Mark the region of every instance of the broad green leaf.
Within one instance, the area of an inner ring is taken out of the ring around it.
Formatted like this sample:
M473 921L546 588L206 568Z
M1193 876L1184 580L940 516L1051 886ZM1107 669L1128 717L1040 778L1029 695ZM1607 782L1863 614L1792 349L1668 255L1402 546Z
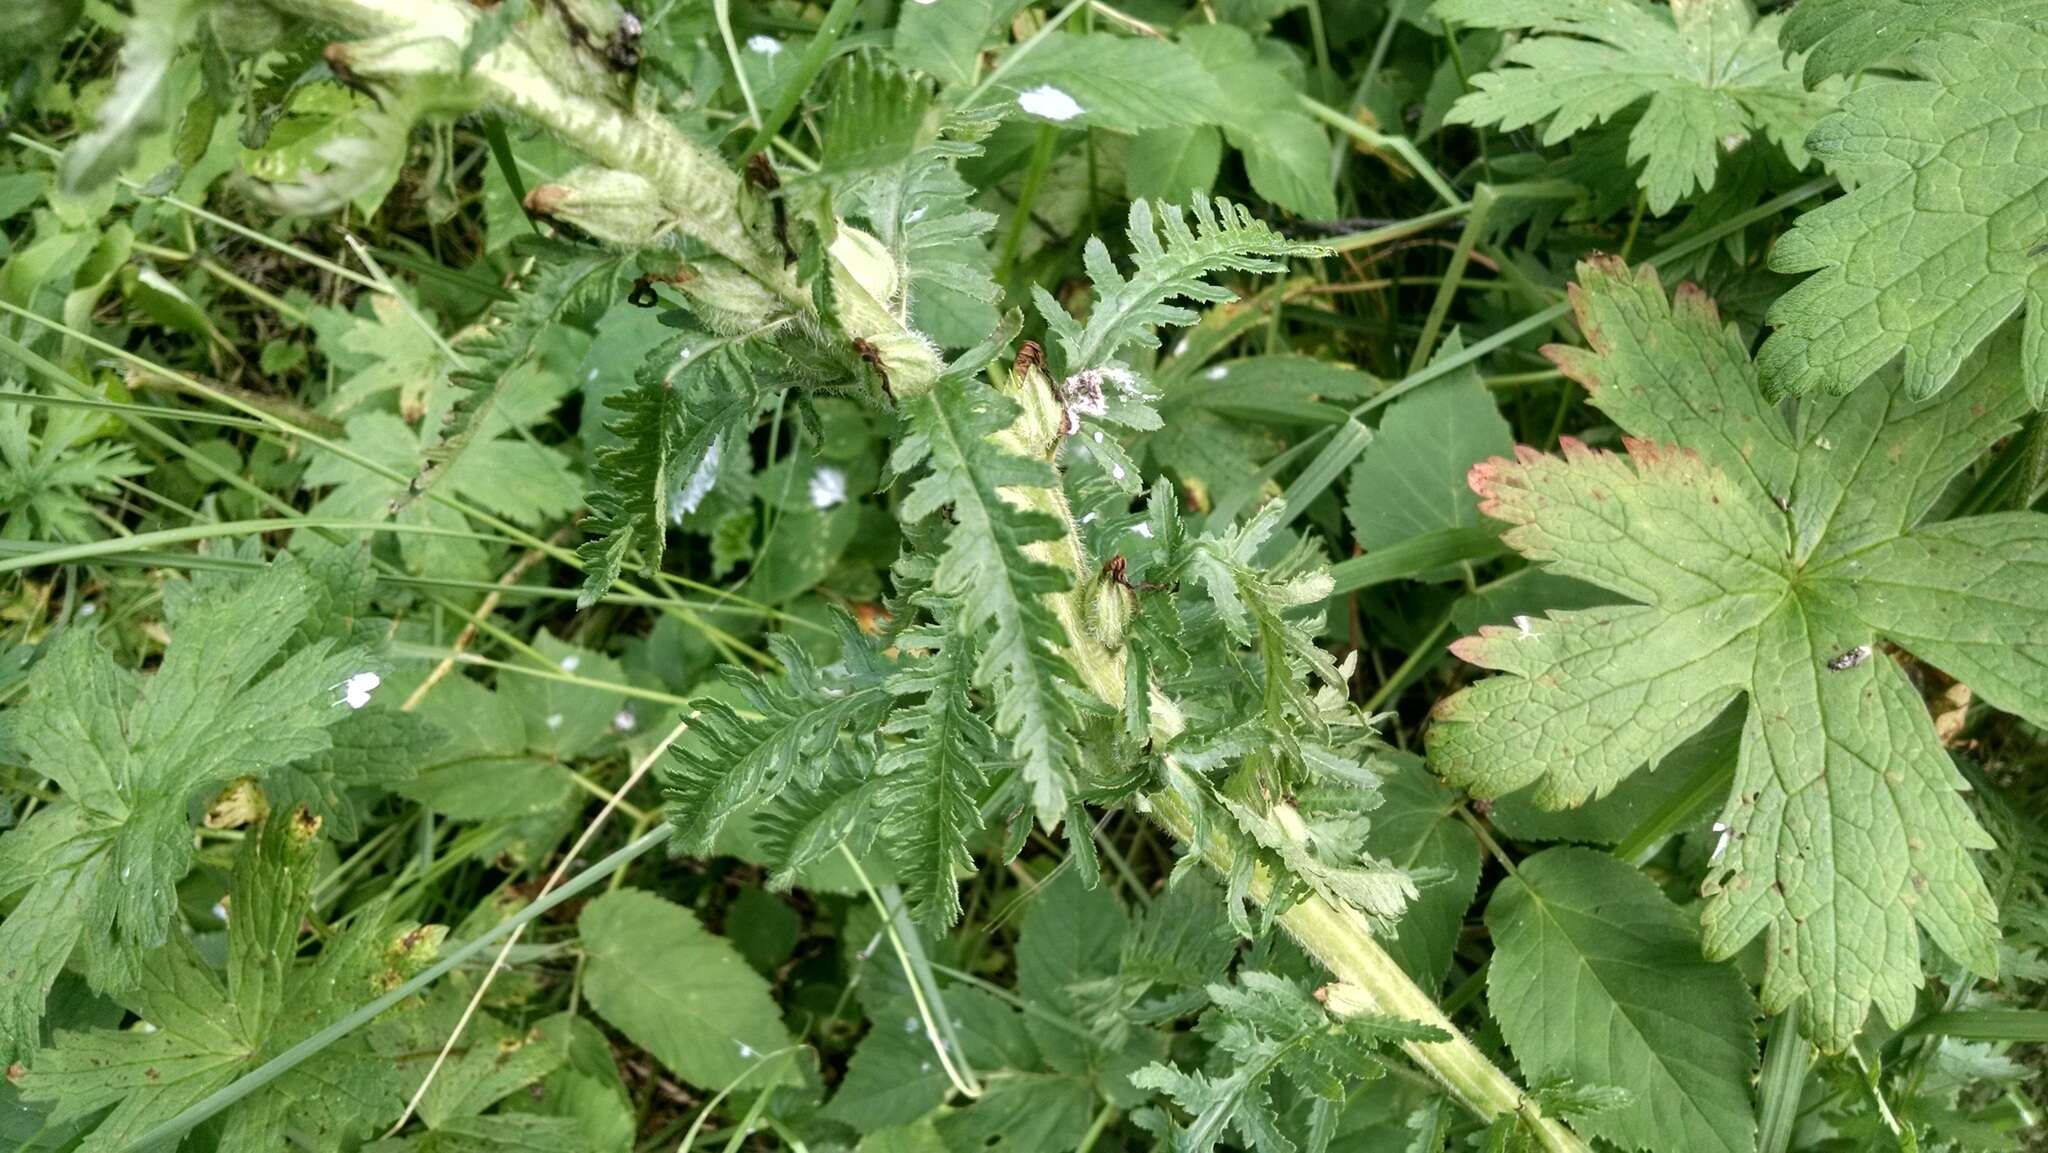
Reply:
M825 141L816 178L834 184L880 168L897 166L933 136L937 118L933 111L931 86L891 67L873 55L863 54L847 57L836 69L820 128Z
M263 778L284 766L318 756L330 748L328 729L349 714L342 684L370 667L364 651L319 641L283 655L310 604L305 570L288 554L260 573L171 586L171 642L155 675L141 678L120 668L87 627L71 628L29 676L26 702L9 714L10 727L32 770L61 789L61 797L0 838L0 895L20 894L20 902L0 926L0 968L11 975L0 995L0 1051L11 1058L35 1042L44 998L74 947L82 945L83 968L96 989L109 992L133 988L149 968L146 955L175 937L176 885L192 865L193 839L186 815L190 802L241 777Z
M1266 52L1244 30L1227 23L1196 24L1184 30L1180 38L1214 79L1223 97L1219 121L1230 144L1241 152L1254 191L1284 209L1310 218L1327 219L1337 216L1329 140L1323 127L1301 110L1297 102L1300 85L1299 68L1285 50L1269 44ZM1188 186L1169 189L1166 198L1177 201L1188 193Z
M1446 118L1448 122L1490 126L1509 132L1546 121L1542 143L1554 144L1646 101L1629 135L1628 162L1645 164L1639 180L1652 211L1661 215L1690 193L1712 189L1727 142L1763 133L1799 168L1809 162L1804 142L1815 121L1832 104L1832 93L1808 93L1778 45L1779 16L1757 19L1748 0L1680 0L1667 8L1636 0L1542 0L1512 5L1486 0L1437 0L1432 9L1441 20L1465 27L1523 29L1533 33L1507 51L1503 68L1474 77L1475 91L1459 99Z
M1293 213L1318 221L1337 217L1338 207L1330 179L1330 144L1323 126L1299 111L1273 114L1256 134L1229 136L1233 144L1239 149L1253 190L1261 197Z
M922 3L904 7L899 11L893 41L893 53L901 65L925 73L946 87L969 85L977 78L980 53L1002 23L1018 6L1018 0L960 0L949 3Z
M534 1090L528 1089L536 1111L573 1120L577 1124L576 1147L594 1153L630 1153L634 1146L637 1116L618 1069L610 1041L599 1027L583 1016L567 1019L566 1039L561 1042L565 1061ZM567 1142L557 1141L551 1148L562 1149Z
M414 1052L436 1053L462 1022L461 1045L452 1050L420 1101L417 1114L428 1130L420 1136L370 1145L374 1153L393 1153L401 1149L449 1151L546 1148L531 1139L545 1133L558 1137L576 1132L574 1119L521 1116L504 1113L482 1116L495 1102L528 1088L560 1067L568 1057L573 1018L567 1013L553 1015L526 1029L516 1029L486 1011L462 1020L468 998L458 986L442 986L429 996L426 1006L402 1019L407 1033L402 1042Z
M378 701L345 717L330 729L332 747L310 758L274 770L262 788L272 808L288 810L302 805L322 821L322 830L337 843L353 843L364 829L364 795L394 789L414 779L421 768L430 762L446 738L440 728L415 714L399 711L396 701Z
M1064 1153L1077 1147L1097 1108L1096 1096L1084 1080L1038 1073L1023 1073L996 1081L983 1096L965 1108L940 1117L935 1125L948 1150L958 1153Z
M310 322L317 335L319 348L340 380L322 410L338 417L365 403L396 392L400 414L413 421L424 415L428 399L437 387L445 385L452 364L433 334L415 319L416 313L397 295L371 294L358 313L323 307L313 311Z
M571 798L574 787L565 767L528 746L528 720L510 694L495 692L466 677L449 676L439 683L420 704L417 713L448 735L446 741L434 749L414 777L394 783L395 791L455 820L478 821L531 816L557 811ZM534 720L544 728L544 716Z
M1868 68L1897 62L1916 42L1940 33L1966 31L1973 22L1984 19L2017 22L2048 17L2048 3L2043 0L1801 0L1788 14L1780 37L1789 51L1806 53L1805 76L1812 85L1831 75L1853 73Z
M1463 924L1477 889L1481 865L1479 845L1470 831L1453 815L1460 799L1427 771L1418 757L1391 753L1379 762L1382 803L1373 813L1364 845L1372 854L1399 869L1424 876L1398 923L1396 935L1380 944L1425 990L1439 987L1448 972Z
M423 493L419 486L431 478L439 494L454 496L505 519L536 526L577 508L582 489L565 454L535 438L532 428L544 422L573 385L566 372L580 354L579 338L571 328L556 328L536 339L539 351L507 371L486 411L475 412L459 457L444 452L442 430L465 390L437 377L426 390L416 424L395 413L364 409L345 420L346 447L384 472L326 452L316 455L304 474L308 486L332 486L313 508L315 515L368 521L391 516L395 507L399 522L459 531L470 528L468 517ZM497 575L489 571L489 555L480 542L456 537L410 534L400 537L399 548L408 570L424 575L485 579Z
M1574 297L1591 352L1555 351L1556 362L1632 437L1676 436L1678 446L1630 439L1626 458L1568 443L1563 459L1523 450L1474 470L1483 512L1508 522L1507 543L1555 572L1591 582L1642 603L1529 617L1457 642L1460 656L1507 675L1479 682L1439 704L1430 738L1430 763L1450 781L1489 798L1534 783L1536 803L1555 808L1603 795L1645 763L1653 766L1741 694L1749 699L1734 788L1721 816L1731 840L1706 880L1705 943L1710 956L1727 957L1768 928L1763 1003L1773 1014L1804 998L1813 1039L1834 1051L1851 1041L1874 1003L1896 1025L1912 1012L1924 929L1947 955L1986 977L1996 972L1996 910L1969 851L1992 846L1958 793L1962 783L1898 664L1877 646L1888 640L1972 683L1995 705L2036 721L2048 714L2042 556L2048 517L2028 512L1921 525L1944 486L2025 410L2016 338L1993 341L1971 358L1946 396L1913 402L1881 387L1802 401L1789 426L1759 401L1756 375L1705 299L1682 291L1674 308L1653 274L1605 260L1582 265Z
M48 409L38 421L34 409L20 403L0 407L0 539L82 541L106 535L94 516L91 499L117 495L119 481L149 471L134 456L132 448L116 441L98 439L102 424L95 414L82 410Z
M1425 385L1390 405L1373 439L1350 472L1345 510L1358 539L1369 554L1425 533L1481 524L1477 503L1466 480L1468 471L1482 460L1513 451L1513 437L1475 367L1467 366ZM1453 355L1463 348L1456 333L1444 343L1438 357ZM1433 575L1442 576L1457 570L1439 570Z
M1215 82L1187 50L1161 39L1094 33L1082 35L1053 35L1040 42L1003 76L999 86L1012 96L1018 109L1050 123L1095 127L1128 134L1166 126L1212 123L1223 113L1224 97Z
M851 1055L844 1078L819 1115L864 1134L917 1121L942 1105L951 1091L948 1081L937 1062L931 1042L916 1015L915 1005L907 996L897 1002L873 1008L873 1025Z
M1217 128L1206 126L1178 126L1149 130L1137 135L1131 142L1125 170L1126 192L1130 200L1177 200L1191 195L1205 196L1211 193L1222 159L1222 138Z
M1780 272L1812 274L1773 303L1768 316L1774 330L1757 357L1765 382L1779 393L1846 392L1904 355L1904 388L1913 399L1933 395L1955 379L1967 358L2016 312L2025 312L2023 366L2027 389L2037 407L2048 405L2048 268L2039 248L2048 231L2048 191L2036 177L2048 159L2048 66L2048 25L1972 22L1966 29L1916 35L1903 64L1914 79L1866 83L1815 128L1810 145L1852 191L1806 215L1772 248L1771 267Z
M1572 809L1543 809L1526 793L1507 794L1495 803L1488 819L1501 831L1520 841L1569 841L1613 846L1631 838L1645 823L1688 795L1699 800L1690 817L1671 832L1704 827L1718 811L1709 806L1725 794L1738 755L1745 710L1734 706L1664 756L1654 771L1634 774L1621 782L1611 793ZM1709 796L1694 791L1718 783Z
M768 985L727 942L703 929L690 911L649 893L623 888L591 901L580 914L578 925L587 958L584 991L595 1011L688 1084L713 1091L727 1087L771 1054L792 1044ZM758 1090L790 1075L770 1072L749 1078L749 1085Z
M1488 1004L1518 1062L1532 1079L1568 1078L1580 1084L1614 1086L1630 1092L1629 1104L1577 1118L1580 1130L1631 1149L1745 1153L1754 1148L1755 1124L1748 1088L1757 1060L1754 1001L1735 967L1702 960L1695 928L1649 879L1613 857L1578 848L1555 848L1525 859L1492 896L1485 918L1496 947L1488 982Z

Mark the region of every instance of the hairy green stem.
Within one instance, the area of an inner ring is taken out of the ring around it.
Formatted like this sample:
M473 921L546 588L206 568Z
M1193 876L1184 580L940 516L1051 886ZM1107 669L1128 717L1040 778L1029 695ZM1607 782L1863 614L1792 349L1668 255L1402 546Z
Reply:
M522 34L506 36L463 73L453 65L419 69L449 80L460 74L467 98L489 110L514 113L554 134L599 165L645 180L673 228L717 255L760 287L766 299L743 306L762 315L729 319L741 328L793 315L817 318L817 305L807 285L800 282L781 237L761 219L750 220L741 203L758 194L745 188L740 174L652 109L626 106L582 56L584 49L565 42L538 18ZM355 36L376 38L380 43L441 44L448 61L458 60L473 35L480 10L463 0L269 0L278 9ZM832 277L838 300L836 322L848 338L875 348L899 397L924 390L939 373L936 354L881 303L861 299L861 278L834 246Z
M1309 895L1277 915L1281 926L1349 991L1354 1006L1432 1025L1450 1036L1446 1042L1404 1042L1404 1051L1463 1105L1487 1120L1505 1113L1518 1114L1547 1153L1589 1153L1588 1145L1558 1120L1543 1115L1533 1101L1450 1021L1430 994L1417 985L1376 942L1361 913ZM1058 538L1025 547L1033 558L1071 572L1074 587L1047 599L1070 640L1066 655L1084 688L1116 710L1123 706L1126 675L1124 654L1105 645L1088 626L1085 599L1095 575L1065 496L1053 489L1013 488L1002 493L1011 504L1057 517L1064 531ZM1046 375L1022 365L1005 380L1006 390L1023 408L1015 424L992 439L1006 450L1040 459L1054 459L1061 437L1060 407ZM1180 795L1163 789L1149 796L1144 809L1168 832L1219 871L1228 874L1234 862L1232 847L1217 838L1200 838L1196 818ZM1184 723L1178 707L1153 688L1151 714L1154 741L1163 746L1180 732ZM1272 879L1261 867L1255 874L1250 895L1262 904L1272 899Z
M1546 1153L1591 1153L1588 1145L1558 1120L1543 1115L1535 1104L1448 1019L1431 995L1419 987L1376 942L1362 916L1312 895L1278 915L1279 924L1313 957L1350 989L1356 1007L1430 1025L1450 1035L1446 1042L1403 1042L1405 1052L1464 1106L1488 1120L1505 1113L1518 1113ZM1155 820L1219 871L1227 873L1235 863L1232 848L1219 839L1199 839L1194 818L1178 795L1164 791L1150 795L1149 806ZM1262 868L1255 875L1250 894L1262 904L1270 898L1273 884Z

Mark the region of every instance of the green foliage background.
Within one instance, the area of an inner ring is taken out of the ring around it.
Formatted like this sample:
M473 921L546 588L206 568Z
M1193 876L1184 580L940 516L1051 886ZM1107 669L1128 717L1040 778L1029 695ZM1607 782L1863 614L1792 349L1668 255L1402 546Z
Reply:
M2038 1146L2048 1025L2048 514L2048 4L2037 0L1072 0L663 0L22 0L0 49L0 1147L92 1151L799 1149L851 1153L2022 1150Z

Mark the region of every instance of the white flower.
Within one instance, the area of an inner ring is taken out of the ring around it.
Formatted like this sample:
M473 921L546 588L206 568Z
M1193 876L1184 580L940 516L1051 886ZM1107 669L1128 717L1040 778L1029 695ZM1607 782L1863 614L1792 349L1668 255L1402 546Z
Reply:
M715 439L696 467L671 496L671 518L679 525L687 515L694 513L716 483L718 470L722 457L723 435Z
M835 467L821 466L811 476L808 487L809 499L815 509L822 510L834 507L844 502L847 496L847 478L844 471Z
M381 677L374 672L365 671L351 676L339 686L343 692L343 699L337 704L346 704L351 710L359 710L368 704L374 691L381 685Z
M780 53L783 49L782 43L775 38L765 35L754 35L747 40L746 46L749 50L762 55L771 57Z
M1017 98L1020 109L1033 115L1057 122L1067 121L1081 114L1084 110L1072 97L1059 89L1046 84L1019 93Z

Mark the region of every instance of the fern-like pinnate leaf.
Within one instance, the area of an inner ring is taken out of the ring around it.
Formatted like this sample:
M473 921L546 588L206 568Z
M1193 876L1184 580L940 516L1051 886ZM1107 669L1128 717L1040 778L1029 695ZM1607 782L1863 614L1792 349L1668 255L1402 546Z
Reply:
M1032 547L1059 539L1061 524L1051 513L1010 502L1006 490L1055 489L1059 482L1050 464L1016 455L992 439L1015 422L1020 406L978 379L950 372L933 388L903 405L906 431L891 461L900 475L929 465L903 502L901 517L912 524L948 509L952 522L932 578L934 589L957 604L961 626L976 631L981 649L974 681L994 698L996 726L1021 764L1040 821L1053 828L1066 813L1077 753L1073 731L1078 716L1070 696L1074 675L1061 650L1070 640L1045 599L1070 587L1069 574L1035 555Z
M969 345L995 326L1001 293L991 277L992 258L985 239L999 218L974 206L975 189L956 171L958 162L983 154L982 142L995 127L995 122L958 118L944 126L939 136L896 164L856 181L847 194L871 225L874 235L894 258L905 279L904 298L912 321L942 345Z
M1107 366L1128 346L1157 347L1157 328L1193 324L1197 314L1173 302L1175 298L1214 304L1235 299L1233 292L1206 279L1216 272L1272 273L1285 270L1280 257L1321 255L1327 250L1283 238L1241 206L1217 197L1213 203L1197 196L1190 205L1196 224L1191 230L1181 208L1133 200L1127 221L1133 271L1126 277L1099 238L1088 240L1083 259L1094 288L1096 298L1085 324L1075 321L1044 288L1034 286L1034 301L1063 352L1068 374Z
M1712 189L1727 142L1765 133L1797 168L1809 162L1803 141L1814 122L1832 103L1832 92L1809 93L1777 43L1781 16L1756 17L1749 0L1676 0L1668 8L1641 0L1546 0L1509 4L1478 0L1436 0L1436 16L1459 26L1530 30L1532 34L1507 51L1504 67L1474 77L1475 90L1455 103L1446 120L1512 131L1547 121L1542 143L1555 144L1646 100L1645 108L1629 134L1627 161L1644 165L1639 181L1651 210L1661 215L1694 190Z
M1215 1043L1211 1072L1187 1072L1172 1064L1155 1063L1130 1075L1132 1085L1164 1095L1188 1119L1184 1122L1157 1109L1147 1110L1143 1122L1168 1140L1175 1153L1208 1153L1234 1132L1241 1147L1261 1153L1296 1153L1284 1102L1307 1101L1310 1132L1332 1134L1348 1094L1359 1084L1385 1074L1378 1053L1403 1041L1438 1041L1448 1039L1442 1031L1417 1023L1365 1016L1340 1019L1296 985L1270 972L1240 971L1235 984L1211 984L1207 991L1212 1007L1202 1016L1201 1030ZM1293 1090L1275 1099L1274 1089L1282 1084Z
M1771 250L1774 271L1811 274L1775 301L1767 316L1774 329L1757 357L1766 384L1780 392L1846 391L1904 355L1904 387L1914 399L1933 395L1955 378L1968 357L2015 313L2024 310L2024 374L2035 406L2048 406L2048 198L2041 172L2048 167L2048 12L2026 23L1972 22L1967 28L1919 37L1902 61L1914 79L1864 83L1815 129L1810 146L1852 189L1848 194L1804 215Z
M718 698L701 698L694 703L699 715L688 735L676 744L664 772L668 819L676 826L683 851L706 855L723 824L736 810L762 797L772 797L792 780L815 786L822 782L831 748L842 734L872 732L890 703L881 668L873 659L870 643L849 625L839 629L847 652L837 664L823 669L801 648L783 634L769 637L770 650L785 672L773 676L733 667L720 670L742 699L745 712Z
M25 703L9 715L14 738L33 771L59 788L61 797L0 838L0 898L19 896L0 931L0 1053L9 1060L33 1045L50 986L76 948L92 985L109 992L133 988L149 967L146 956L173 938L178 882L191 867L194 849L186 812L191 800L240 777L258 778L330 748L328 728L351 713L342 685L370 665L367 653L322 639L283 656L314 598L304 569L287 555L258 575L172 590L171 643L157 672L146 679L124 671L87 628L74 627L33 670Z
M1272 568L1258 563L1254 555L1286 519L1286 502L1276 499L1265 504L1250 521L1195 541L1189 549L1185 572L1202 586L1229 634L1239 645L1253 648L1260 658L1269 718L1277 722L1283 705L1291 705L1301 717L1314 713L1301 674L1310 671L1321 682L1341 689L1346 681L1328 652L1315 642L1312 624L1290 618L1289 613L1327 600L1334 585L1327 569L1306 567L1293 557Z
M921 922L941 931L959 921L958 872L973 867L965 842L982 828L981 806L996 745L995 737L971 700L975 653L971 637L957 630L907 630L898 640L899 649L926 649L928 656L906 663L889 681L890 692L902 698L923 697L893 712L883 732L902 740L881 757L877 807L882 813L881 835Z
M1452 782L1489 798L1533 784L1538 804L1559 808L1602 795L1706 725L1739 695L1749 698L1734 787L1721 819L1731 837L1708 877L1703 941L1710 957L1728 957L1768 929L1762 1003L1772 1013L1804 998L1811 1035L1830 1051L1848 1045L1874 1004L1896 1025L1913 1012L1923 929L1949 957L1988 977L1997 971L1996 907L1970 853L1992 845L1958 792L1962 782L1911 683L1880 643L1889 640L1967 683L1990 703L2041 724L2048 716L2048 516L2025 511L1922 524L1949 482L2025 412L2016 339L1995 340L1971 359L1943 398L1916 402L1883 387L1805 399L1791 425L1765 398L1739 338L1698 290L1682 286L1674 306L1653 274L1603 259L1581 266L1573 296L1592 350L1552 349L1553 358L1630 437L1626 457L1567 442L1562 459L1525 449L1472 470L1485 514L1507 522L1506 543L1555 572L1603 586L1638 603L1526 618L1457 642L1459 656L1500 673L1440 703L1429 739L1430 764Z
M620 442L597 451L587 500L590 507L589 528L593 535L577 549L586 566L586 580L578 596L578 608L587 608L604 595L621 574L629 554L637 548L648 571L658 570L665 547L669 503L678 486L672 474L680 455L678 447L687 435L687 415L680 393L669 380L638 381L632 390L605 399L605 406L619 415L605 426Z
M560 325L590 330L616 298L627 258L617 252L563 241L522 238L518 252L536 260L534 273L512 301L497 308L456 346L463 359L449 376L464 391L446 413L439 443L429 454L429 469L416 488L424 490L448 470L488 423L483 418L496 403L508 377L536 356L543 338Z
M578 607L593 605L618 579L630 555L637 551L644 572L660 570L669 523L688 511L692 481L708 459L714 468L723 445L744 438L756 414L759 394L747 343L685 336L656 347L636 375L635 387L604 402L619 415L605 426L619 441L597 451L588 498L591 536L577 550L587 569Z

